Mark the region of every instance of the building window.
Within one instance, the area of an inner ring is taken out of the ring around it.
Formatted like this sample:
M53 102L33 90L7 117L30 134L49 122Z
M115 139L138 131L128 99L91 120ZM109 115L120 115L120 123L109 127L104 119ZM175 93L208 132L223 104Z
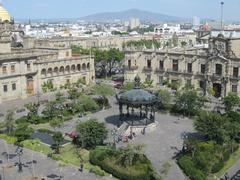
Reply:
M191 80L192 79L187 79L186 84L187 87L190 87L192 85Z
M147 60L147 68L151 68L152 67L151 64L151 60Z
M205 64L201 64L201 73L204 74L206 73L206 68Z
M12 86L12 90L15 91L16 89L16 83L13 83Z
M67 58L69 56L69 52L67 50L66 55Z
M238 91L238 85L232 85L232 92L237 93Z
M188 63L187 69L188 73L192 73L192 63Z
M146 77L146 81L150 81L151 79L151 75L149 73Z
M162 85L163 85L163 76L159 76L159 84Z
M160 70L164 70L164 61L160 61L159 64L159 68Z
M173 71L178 71L178 60L173 60L173 68L172 66Z
M27 64L27 71L31 71L31 64Z
M8 86L7 85L3 85L3 91L6 92L8 91Z
M3 74L7 74L7 66L3 66L2 68L2 72Z
M239 75L239 68L237 67L233 67L233 77L238 77Z
M131 60L128 60L128 67L130 70L131 66Z
M216 73L218 75L222 75L222 65L220 64L216 64L215 74Z
M199 81L199 86L201 89L205 89L205 82L203 81Z
M15 65L11 65L11 73L15 73Z

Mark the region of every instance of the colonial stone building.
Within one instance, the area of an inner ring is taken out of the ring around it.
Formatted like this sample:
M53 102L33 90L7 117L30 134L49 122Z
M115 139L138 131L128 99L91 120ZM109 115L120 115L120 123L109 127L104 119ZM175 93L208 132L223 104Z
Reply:
M87 85L95 81L94 58L90 56L72 56L72 52L70 47L52 47L44 46L36 48L34 41L34 39L20 35L22 39L22 43L13 43L14 39L12 35L14 31L14 24L6 14L5 10L3 14L0 5L0 21L0 32L0 103L4 101L20 98L25 98L36 95L38 93L43 93L43 84L50 81L54 89L57 89L63 86L67 83L75 83L81 78L85 80Z
M179 83L182 88L186 85L191 85L205 93L209 88L214 90L216 97L224 97L230 92L236 92L240 95L240 76L239 72L240 64L240 39L226 38L219 33L218 37L209 37L209 49L193 49L155 50L140 50L132 48L126 49L125 64L125 81L133 81L135 76L138 74L141 79L152 80L155 86L162 86L164 82L175 83Z

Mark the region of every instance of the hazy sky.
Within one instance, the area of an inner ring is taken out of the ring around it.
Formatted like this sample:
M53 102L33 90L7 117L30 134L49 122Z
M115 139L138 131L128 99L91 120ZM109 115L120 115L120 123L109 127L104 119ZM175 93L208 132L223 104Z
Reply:
M167 14L182 17L187 17L198 16L204 18L206 17L211 18L219 19L220 15L220 4L221 0L3 0L3 4L9 11L12 16L17 19L24 18L29 18L33 19L40 18L65 18L80 17L91 14L99 12L118 11L134 8L138 9L145 10ZM240 21L240 0L225 0L225 20L236 20Z

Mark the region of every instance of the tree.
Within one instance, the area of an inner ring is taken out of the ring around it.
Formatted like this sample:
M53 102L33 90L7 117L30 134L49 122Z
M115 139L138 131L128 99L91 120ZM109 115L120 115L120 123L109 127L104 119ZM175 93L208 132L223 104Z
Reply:
M15 122L14 115L14 111L13 110L9 110L6 115L4 124L6 128L8 133L10 134L12 131L14 127Z
M20 123L22 124L18 124L15 130L11 132L11 135L15 136L17 138L17 142L19 143L27 139L29 139L34 131L32 128L29 128L29 124L27 123Z
M102 84L100 85L95 85L92 90L92 93L97 95L104 96L114 96L115 94L115 90L111 87L113 86Z
M51 122L49 123L51 127L55 130L56 128L60 128L62 126L63 122L63 121L62 117L55 117L49 121Z
M65 140L64 139L63 134L60 132L55 132L53 136L53 140L54 140L56 147L55 145L56 154L59 154L60 152L61 143Z
M141 145L137 145L133 146L134 145L129 145L125 148L121 148L120 151L119 155L120 153L119 163L124 166L127 167L125 166L130 166L134 165L135 162L139 159L140 159L139 157L143 155L143 147L145 146Z
M58 91L55 95L55 99L56 103L61 104L65 101L65 98L63 93L59 92Z
M34 124L38 124L41 118L39 117L38 113L39 105L34 103L28 103L30 104L26 104L25 107L28 111L27 120L29 123Z
M158 96L159 107L165 109L166 109L170 108L171 104L172 95L171 94L168 90L164 89L160 89L162 90L159 90L157 97Z
M72 100L77 99L80 97L80 93L77 88L70 88L68 91L68 98Z
M99 109L99 108L96 102L90 97L85 95L81 95L79 99L79 103L83 106L84 111L87 111L85 112L89 111L93 112Z
M203 135L209 139L209 140L213 140L220 144L224 143L229 137L226 128L226 122L230 121L229 120L228 118L217 113L208 112L206 111L202 111L197 117L194 124L196 129L197 130Z
M179 40L177 33L175 32L172 37L172 42L174 47L177 47L178 45L178 38Z
M99 145L102 145L107 136L107 131L105 126L104 123L100 123L96 120L94 119L92 119L86 122L82 122L77 125L77 130L79 134L78 141L79 145L80 143L83 148L94 148Z
M201 110L204 105L204 104L206 101L207 100L203 97L200 97L197 92L198 91L188 88L186 88L182 90L178 92L177 92L176 96L176 100L175 107L178 111L183 112L184 115L192 115L196 114L199 110Z
M45 118L47 118L49 121L54 118L57 114L56 115L56 110L55 105L56 107L56 102L51 101L47 103L42 113L44 114Z
M227 112L231 111L237 106L240 104L240 97L235 93L230 92L224 99L224 104Z

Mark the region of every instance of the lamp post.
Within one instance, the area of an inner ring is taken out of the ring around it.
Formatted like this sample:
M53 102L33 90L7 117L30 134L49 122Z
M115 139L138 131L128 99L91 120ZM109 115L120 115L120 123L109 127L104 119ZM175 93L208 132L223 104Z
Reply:
M222 0L221 5L221 31L223 31L223 12L224 2Z
M18 155L18 172L22 172L22 167L21 156L23 153L23 148L19 146L18 146L16 150L16 154Z
M114 146L116 146L116 142L117 130L115 127L112 131L111 129L111 133L113 137L113 142Z
M40 99L41 95L39 91L38 90L36 95L38 104L39 106L40 104Z

